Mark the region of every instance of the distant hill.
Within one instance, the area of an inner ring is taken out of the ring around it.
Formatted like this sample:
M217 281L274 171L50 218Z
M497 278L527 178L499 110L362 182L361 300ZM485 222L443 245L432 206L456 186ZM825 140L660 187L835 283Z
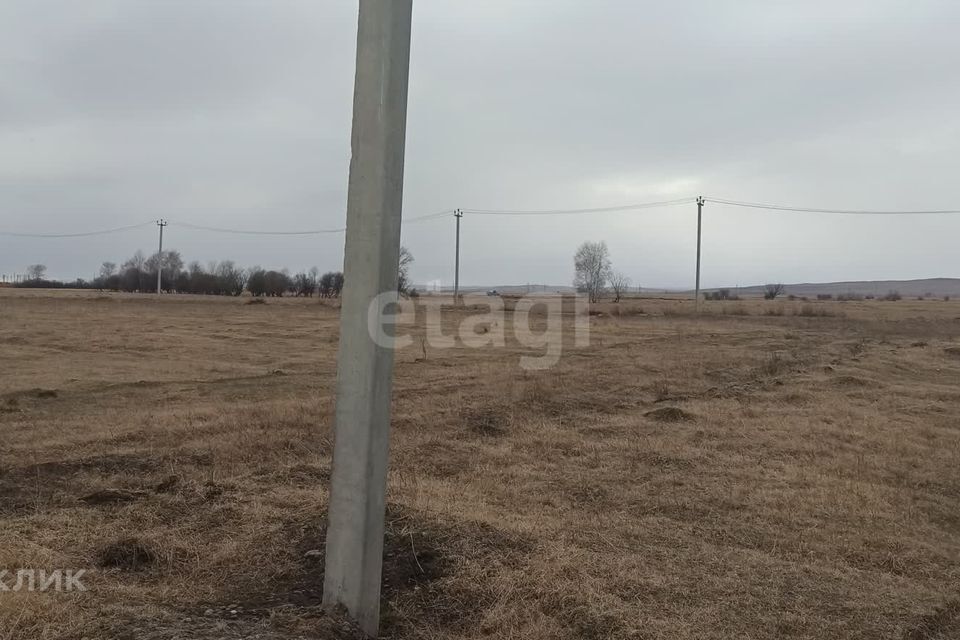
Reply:
M931 278L929 279L901 280L858 281L785 284L785 293L801 296L815 296L819 294L829 294L834 295L848 293L879 296L895 290L905 297L915 297L923 295L944 296L960 296L960 278ZM731 291L743 296L762 296L765 284L745 287L728 287ZM717 289L704 289L704 291L714 291Z
M960 278L929 278L928 279L898 280L855 281L785 284L787 294L813 297L819 294L829 294L834 295L848 293L877 296L886 294L891 291L896 291L905 297L915 297L923 295L960 297ZM494 290L505 295L525 295L529 294L570 293L574 292L574 288L568 285L553 285L532 284L520 285L462 286L461 293L474 294ZM706 288L702 291L715 291L721 288L725 288L741 296L762 296L765 284L751 286ZM644 287L640 290L640 294L653 295L667 293L692 295L692 290ZM449 294L453 292L451 287L434 290L427 286L417 285L419 291ZM630 292L635 292L637 288L632 288Z

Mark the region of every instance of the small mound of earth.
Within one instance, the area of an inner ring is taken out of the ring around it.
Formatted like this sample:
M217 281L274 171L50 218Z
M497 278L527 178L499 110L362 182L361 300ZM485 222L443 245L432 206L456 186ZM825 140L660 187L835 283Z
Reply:
M157 555L149 546L135 538L126 538L106 546L99 552L97 562L99 567L108 568L117 568L125 570L139 570L155 563L157 559Z
M644 414L646 417L656 421L668 423L689 422L696 422L696 416L676 407L662 407L648 412Z

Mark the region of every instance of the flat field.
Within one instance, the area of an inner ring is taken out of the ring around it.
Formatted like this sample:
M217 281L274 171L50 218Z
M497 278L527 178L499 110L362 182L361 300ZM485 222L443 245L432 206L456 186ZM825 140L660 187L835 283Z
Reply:
M960 303L937 300L838 302L765 301L709 302L697 318L690 301L642 299L595 307L588 347L566 340L559 363L545 370L523 370L518 358L537 353L507 335L506 346L436 348L425 342L425 320L401 330L417 337L397 354L381 634L390 638L616 639L839 638L930 640L960 638ZM8 571L0 598L0 639L356 638L345 621L320 609L325 517L330 472L338 310L314 299L282 299L252 306L246 299L0 290L0 568ZM84 569L84 591L16 590L13 575L28 570ZM441 321L448 334L478 310L468 302L466 309L442 309Z

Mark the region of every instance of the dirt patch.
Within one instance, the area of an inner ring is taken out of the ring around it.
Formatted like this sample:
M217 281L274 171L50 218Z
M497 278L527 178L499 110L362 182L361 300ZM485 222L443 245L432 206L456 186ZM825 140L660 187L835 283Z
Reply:
M117 475L141 477L158 469L162 461L137 454L113 454L71 460L51 461L0 470L0 513L20 513L41 510L52 506L59 507L75 506L78 495L77 486L90 485L83 476L88 475L102 476ZM108 489L104 492L98 491L85 496L91 505L128 502L122 494L138 495L136 491Z
M687 412L677 407L663 407L647 412L643 416L656 421L665 423L696 422L696 417L692 414Z
M461 417L462 422L469 430L478 435L486 437L498 437L507 434L508 417L497 409L489 408L474 409L466 410Z
M80 498L80 501L92 506L112 505L129 503L138 500L142 494L116 489L108 489L100 490L84 496Z
M429 637L431 629L447 631L476 625L484 609L496 600L496 584L486 584L476 576L489 575L493 568L502 563L516 564L533 551L533 543L521 536L504 532L482 523L442 523L399 505L388 505L386 521L381 610L381 631L387 637L416 631L419 637ZM268 584L259 583L255 589L239 585L236 594L225 594L235 616L243 618L274 619L278 612L295 616L300 612L314 611L322 603L326 522L307 521L288 525L282 535L296 558L293 570ZM227 608L222 603L212 603L209 608L219 612Z
M103 568L115 568L128 571L142 570L156 563L157 555L153 549L146 544L135 538L126 538L110 544L101 549L97 557L97 565Z

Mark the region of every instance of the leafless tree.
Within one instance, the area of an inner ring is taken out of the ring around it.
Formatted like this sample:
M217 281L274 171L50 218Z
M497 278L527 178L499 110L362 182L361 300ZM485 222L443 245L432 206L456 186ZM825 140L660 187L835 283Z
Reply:
M624 294L629 288L631 284L631 279L620 272L613 272L610 277L609 281L609 285L614 297L614 302L619 302Z
M764 298L768 300L772 300L783 294L785 290L785 285L778 283L774 284L769 284L765 285L764 292Z
M587 241L580 245L574 257L575 269L575 277L574 284L578 290L588 293L589 302L597 302L603 293L612 274L608 248L604 241L596 242Z
M43 280L46 274L47 268L44 264L34 264L27 267L26 272L26 279L29 281L36 281Z
M409 277L409 269L414 260L413 254L405 247L401 246L399 255L398 274L398 292L404 296L408 295L411 283Z

